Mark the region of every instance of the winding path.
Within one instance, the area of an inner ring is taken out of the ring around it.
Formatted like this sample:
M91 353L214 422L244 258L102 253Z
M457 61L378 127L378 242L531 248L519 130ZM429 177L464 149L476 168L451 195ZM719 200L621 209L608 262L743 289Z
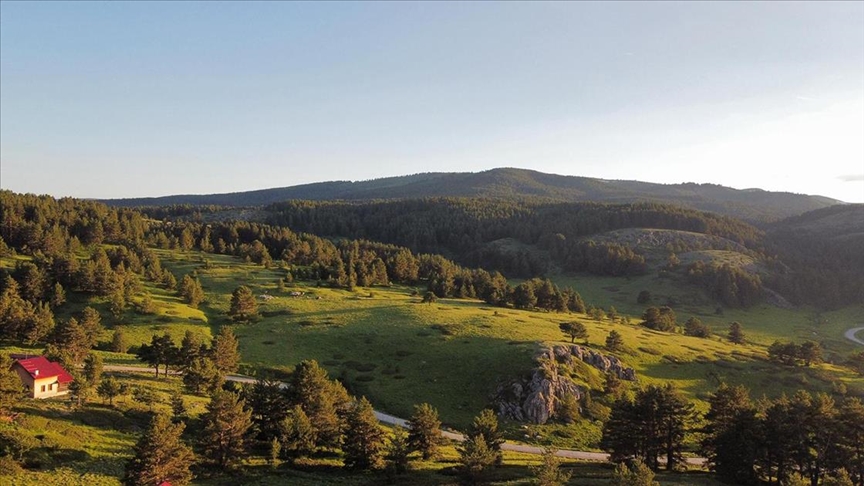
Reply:
M861 345L864 345L864 340L857 338L856 335L859 332L864 331L864 327L855 327L857 328L852 328L846 331L844 335L846 339L847 339Z
M560 457L588 461L608 462L610 456L605 453L560 449L555 454ZM523 453L541 455L546 451L541 447L508 442L501 445L501 450ZM404 419L375 410L375 416L380 422L401 427L408 428L408 421ZM104 370L109 371L132 372L145 372L154 373L153 368L116 365L104 365ZM248 376L232 374L225 377L227 381L242 383L254 383L258 379ZM460 442L465 441L465 436L457 432L442 430L441 435L448 439ZM704 466L706 459L697 457L690 457L685 459L689 465ZM175 370L168 373L174 375L181 374ZM280 387L285 387L285 383L280 383Z

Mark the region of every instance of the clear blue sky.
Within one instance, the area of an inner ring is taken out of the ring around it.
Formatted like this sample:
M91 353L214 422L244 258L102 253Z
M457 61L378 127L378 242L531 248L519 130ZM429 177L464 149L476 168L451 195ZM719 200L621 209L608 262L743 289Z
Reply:
M17 191L88 197L124 197L241 191L327 180L357 180L430 171L476 171L505 166L563 174L672 183L692 181L824 195L852 202L864 202L864 2L514 3L343 3L15 2L0 2L0 187Z

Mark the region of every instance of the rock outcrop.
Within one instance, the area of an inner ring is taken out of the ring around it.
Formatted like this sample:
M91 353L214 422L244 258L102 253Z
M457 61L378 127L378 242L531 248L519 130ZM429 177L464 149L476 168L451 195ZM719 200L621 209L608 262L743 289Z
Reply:
M583 397L584 391L569 377L559 372L559 364L571 365L574 359L580 360L604 372L612 373L624 380L635 380L634 369L626 367L615 356L607 356L588 348L576 345L556 345L542 348L536 356L537 365L528 377L499 386L494 399L499 415L517 421L544 424L556 415L559 405L562 401L571 397L578 401Z
M539 354L539 359L546 359L570 365L574 358L584 362L589 365L605 373L611 373L615 375L620 379L634 382L636 378L634 369L625 366L617 357L609 355L605 355L592 349L573 344L575 345L555 345L550 348L542 348Z

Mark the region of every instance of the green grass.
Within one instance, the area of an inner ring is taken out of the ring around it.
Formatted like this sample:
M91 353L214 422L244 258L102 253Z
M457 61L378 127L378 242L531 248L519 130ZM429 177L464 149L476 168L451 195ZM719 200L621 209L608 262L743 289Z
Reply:
M116 322L102 300L72 296L57 318L64 318L89 304L98 307L108 328L102 341L110 340L112 328L122 328L133 345L149 341L152 335L169 332L178 343L187 329L212 337L221 325L232 325L240 341L244 373L282 377L303 359L315 359L355 394L367 396L377 409L403 417L410 416L414 403L429 402L438 409L445 424L463 430L477 413L488 405L497 385L530 372L539 345L566 342L558 328L560 321L577 319L587 325L589 345L604 352L605 338L613 328L621 334L628 349L618 356L637 371L639 385L672 383L705 410L705 399L721 381L748 386L756 399L763 394L771 397L801 389L830 392L842 381L853 394L864 390L864 380L847 369L829 363L809 368L781 367L766 361L766 346L777 339L800 341L817 336L826 348L828 361L841 362L856 347L841 337L846 328L864 322L864 306L819 315L811 309L791 310L762 305L749 309L724 309L722 315L715 314L716 306L698 290L675 279L650 275L628 278L554 276L559 286L572 285L588 302L630 316L632 324L595 321L585 316L495 308L478 301L447 299L426 305L412 295L413 288L398 286L350 291L318 287L302 281L280 293L275 282L285 274L280 269L267 269L227 256L203 254L156 250L165 266L180 279L185 273L196 271L208 298L197 310L186 305L173 294L148 283L144 284L158 305L155 315L142 315L129 310ZM680 322L695 314L714 329L715 333L709 340L653 331L635 325L645 306L635 302L640 290L650 290L654 306L673 301ZM537 430L543 441L565 447L597 448L598 426L584 423L572 427L550 426ZM239 285L248 285L256 295L267 293L275 298L259 301L260 320L234 325L227 316L231 292ZM737 347L725 341L727 325L736 320L742 323L749 343ZM597 393L603 381L596 370L582 367L575 378ZM131 355L102 352L107 363L136 363ZM511 437L522 438L523 432L516 426L507 426ZM303 297L288 296L295 289L306 293Z

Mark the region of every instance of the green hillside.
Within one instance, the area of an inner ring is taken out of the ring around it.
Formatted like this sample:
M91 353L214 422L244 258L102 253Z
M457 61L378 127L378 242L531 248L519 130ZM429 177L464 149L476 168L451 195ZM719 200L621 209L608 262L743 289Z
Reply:
M408 199L432 197L483 197L503 199L536 198L557 201L633 202L638 201L652 201L672 204L734 216L753 221L771 221L832 205L840 202L825 197L763 191L757 189L739 190L712 184L659 184L634 181L606 180L572 176L564 176L514 168L500 168L477 173L428 173L355 182L345 181L324 182L287 187L225 194L201 195L181 195L147 198L108 200L108 204L122 206L206 205L231 206L258 206L292 199L315 200L343 200Z

